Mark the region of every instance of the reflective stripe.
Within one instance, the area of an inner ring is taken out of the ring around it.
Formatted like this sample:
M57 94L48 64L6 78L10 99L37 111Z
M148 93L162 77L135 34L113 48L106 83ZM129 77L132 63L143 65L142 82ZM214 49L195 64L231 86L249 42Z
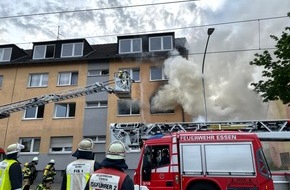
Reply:
M177 146L178 145L174 144L172 146L172 152L173 154L177 154Z
M178 166L171 166L171 172L178 172L179 170L178 171Z
M172 140L172 143L176 143L177 142L176 137L175 135Z
M170 172L169 171L169 166L165 166L167 167L161 167L156 169L156 173Z
M67 182L66 187L67 190L76 189L84 189L88 180L90 176L94 171L94 165L95 161L93 160L79 159L75 161L70 163L67 167L66 171L67 177Z
M172 155L171 160L171 164L178 164L178 159L177 155Z
M4 161L0 162L0 190L7 190L12 188L11 185L10 179L9 176L9 172L10 166L14 163L18 161L14 160L2 160Z

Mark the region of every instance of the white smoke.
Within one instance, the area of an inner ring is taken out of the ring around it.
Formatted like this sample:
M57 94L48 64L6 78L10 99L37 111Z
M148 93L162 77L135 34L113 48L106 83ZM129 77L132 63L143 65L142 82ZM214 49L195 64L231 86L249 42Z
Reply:
M229 64L226 62L215 63L215 67L210 67L211 71L205 75L206 101L207 103L208 121L215 121L258 119L264 119L266 116L266 110L259 96L254 91L249 88L249 84L253 81L252 76L253 72L248 63L244 64L239 64L237 60L237 63L233 62ZM168 83L161 88L153 99L154 106L164 110L173 109L178 105L181 105L186 113L192 116L194 120L202 118L205 114L204 108L203 91L201 77L201 66L178 55L173 55L173 56L164 61L165 70L164 68L165 75L169 78ZM223 74L221 71L225 72L228 71L227 75Z
M185 112L191 115L198 115L202 114L201 109L204 106L200 103L202 96L201 91L202 93L201 78L201 73L200 69L198 65L185 59L178 55L179 56L175 55L165 60L164 65L165 66L164 71L165 75L169 78L168 83L161 88L153 99L153 103L154 107L158 107L158 109L165 109L163 110L174 109L178 105L182 106Z

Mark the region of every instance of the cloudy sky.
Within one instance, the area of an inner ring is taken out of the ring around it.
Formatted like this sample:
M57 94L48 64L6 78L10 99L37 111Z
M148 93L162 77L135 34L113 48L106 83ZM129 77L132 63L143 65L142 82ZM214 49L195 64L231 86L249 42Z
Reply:
M258 49L273 48L275 43L269 36L273 34L279 36L284 28L289 24L289 19L286 15L290 10L290 0L198 0L194 1L186 0L78 0L45 0L41 1L35 0L11 0L0 2L0 44L15 44L25 49L32 48L32 42L53 40L60 39L85 38L92 44L116 43L116 36L175 31L176 37L183 37L187 39L190 51L189 60L182 60L176 57L166 61L167 65L177 62L183 63L181 68L174 71L185 73L192 70L183 67L200 68L202 61L207 36L206 32L209 27L214 27L215 31L210 37L205 64L205 79L208 102L208 116L210 120L233 119L241 119L266 118L265 112L268 108L261 104L259 97L249 89L249 84L259 76L259 70L249 65L255 52L262 53ZM158 102L170 107L177 103L183 105L186 111L196 118L203 114L202 92L200 87L196 87L194 91L189 91L184 94L179 94L166 102ZM187 74L196 73L193 77L180 79L171 82L168 89L177 90L175 84L183 84L182 92L189 88L186 82L190 82L189 87L195 81L200 80L200 73L195 71ZM174 77L180 73L172 73Z

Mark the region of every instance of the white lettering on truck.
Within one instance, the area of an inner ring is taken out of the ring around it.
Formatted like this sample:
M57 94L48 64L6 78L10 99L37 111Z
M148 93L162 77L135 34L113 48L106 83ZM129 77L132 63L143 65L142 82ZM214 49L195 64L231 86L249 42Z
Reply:
M181 136L181 141L208 141L206 140L213 141L218 141L231 140L235 140L237 139L236 135L226 134L222 134L224 135L195 135Z

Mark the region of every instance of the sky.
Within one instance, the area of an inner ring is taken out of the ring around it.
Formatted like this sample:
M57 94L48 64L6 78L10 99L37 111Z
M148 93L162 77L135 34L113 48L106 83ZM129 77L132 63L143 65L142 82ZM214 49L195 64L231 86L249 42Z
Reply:
M84 0L45 0L41 1L35 0L11 0L8 2L0 1L0 44L15 44L24 49L31 49L33 42L63 39L86 38L90 44L96 44L117 43L117 36L152 33L175 32L175 37L186 38L189 50L189 58L186 60L176 55L176 52L172 52L173 56L165 61L165 70L170 79L169 84L159 91L155 99L156 104L165 108L171 108L181 104L185 111L193 116L193 120L204 119L205 112L201 80L201 69L207 36L207 28L215 28L214 32L210 37L205 62L204 78L208 114L208 120L261 119L271 119L267 114L270 105L261 102L261 98L250 89L250 83L259 80L261 75L261 69L248 65L254 57L254 53L261 53L266 48L273 48L275 43L269 36L273 34L280 36L285 27L289 25L289 19L286 15L290 10L290 0L198 0L194 1L186 0Z

